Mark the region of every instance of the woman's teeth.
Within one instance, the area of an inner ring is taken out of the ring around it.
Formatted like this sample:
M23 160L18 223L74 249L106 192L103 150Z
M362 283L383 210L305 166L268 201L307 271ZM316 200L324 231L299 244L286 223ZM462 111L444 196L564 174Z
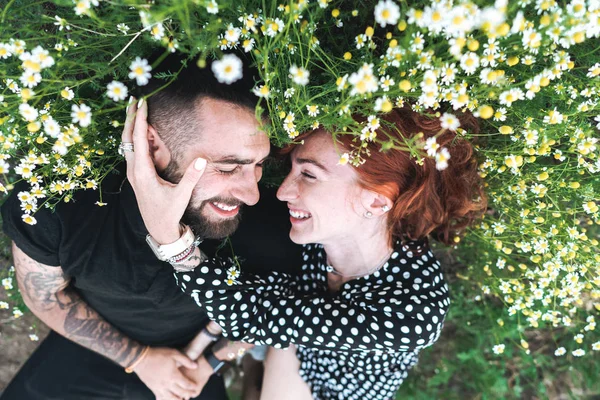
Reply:
M289 210L289 214L293 217L299 219L303 219L310 218L311 216L310 214L297 211L295 211Z

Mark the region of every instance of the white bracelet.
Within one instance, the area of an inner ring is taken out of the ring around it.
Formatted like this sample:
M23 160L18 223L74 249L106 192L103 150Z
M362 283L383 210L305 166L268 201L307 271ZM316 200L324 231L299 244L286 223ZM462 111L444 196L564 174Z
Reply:
M157 258L162 261L165 261L181 254L187 250L196 241L196 237L189 226L184 225L184 231L181 237L173 243L161 245L149 234L146 236L146 240L149 246L153 251Z

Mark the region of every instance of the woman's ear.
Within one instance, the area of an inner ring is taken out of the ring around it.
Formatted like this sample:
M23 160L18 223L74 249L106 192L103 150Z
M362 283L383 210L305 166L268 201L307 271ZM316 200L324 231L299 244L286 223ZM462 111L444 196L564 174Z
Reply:
M362 205L365 210L365 215L369 215L373 217L380 216L387 213L391 209L393 205L393 201L385 195L369 190L363 188L361 198Z
M165 144L153 126L149 124L147 134L150 155L154 163L157 170L160 171L164 170L169 164L171 160L171 155L170 151Z

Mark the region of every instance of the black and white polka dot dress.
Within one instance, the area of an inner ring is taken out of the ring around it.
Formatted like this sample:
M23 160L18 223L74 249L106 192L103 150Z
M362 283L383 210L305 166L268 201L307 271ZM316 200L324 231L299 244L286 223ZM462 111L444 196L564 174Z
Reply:
M338 292L332 293L328 290L326 255L321 245L306 245L303 252L304 262L302 276L293 276L278 272L261 275L243 273L235 263L226 264L216 259L206 261L191 272L176 273L177 282L183 291L191 295L207 314L223 328L224 335L234 340L283 348L296 344L301 377L307 382L315 399L392 399L412 366L417 363L419 350L432 344L438 339L449 304L448 287L444 280L439 263L423 244L412 242L403 246L398 242L389 260L377 272L345 283Z

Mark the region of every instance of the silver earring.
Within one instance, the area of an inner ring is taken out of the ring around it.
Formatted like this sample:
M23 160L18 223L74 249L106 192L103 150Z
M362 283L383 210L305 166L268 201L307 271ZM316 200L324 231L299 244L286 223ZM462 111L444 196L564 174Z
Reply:
M382 210L385 214L386 213L391 209L386 205L385 204L382 208Z
M370 218L374 215L369 211L366 211L364 215L366 218Z

